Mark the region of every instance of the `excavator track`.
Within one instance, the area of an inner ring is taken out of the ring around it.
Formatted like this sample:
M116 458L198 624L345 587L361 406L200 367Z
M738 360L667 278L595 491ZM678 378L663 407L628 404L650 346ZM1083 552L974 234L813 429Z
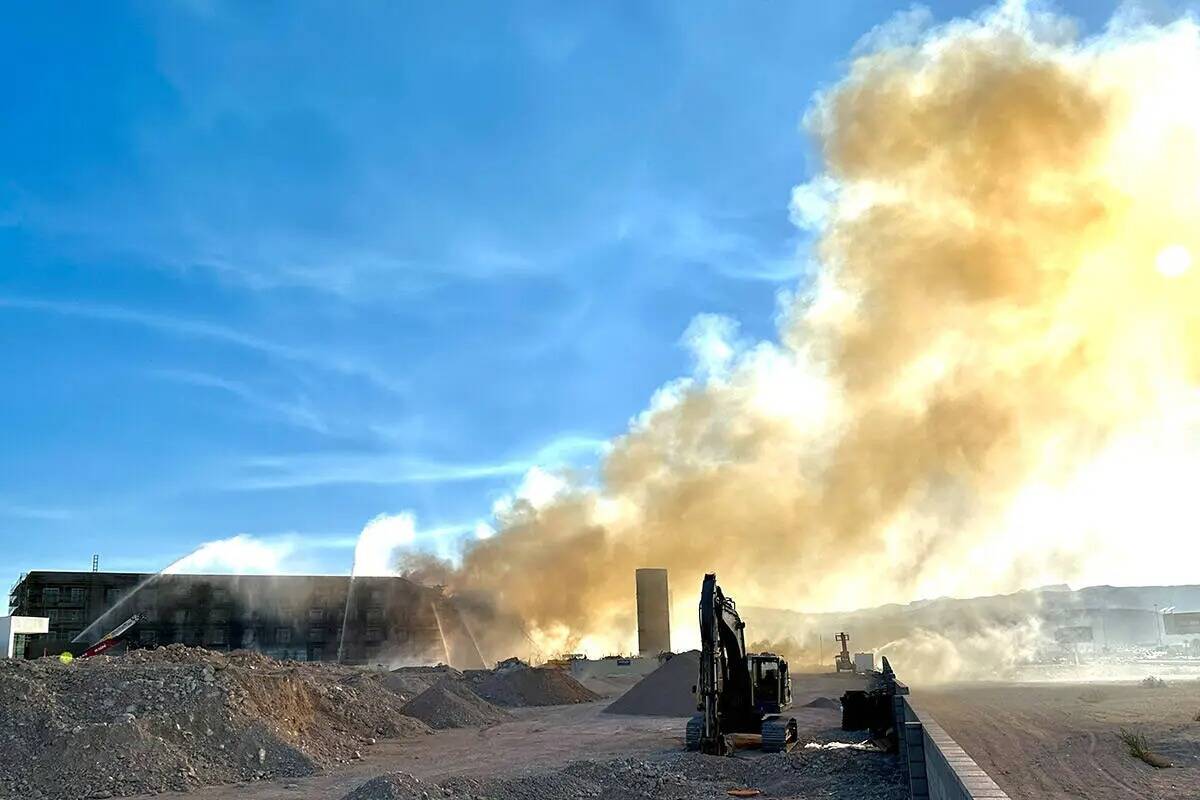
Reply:
M767 752L783 752L791 749L798 740L798 729L796 719L791 717L772 716L764 719L762 725L762 751Z
M704 718L703 714L694 715L688 720L685 737L686 749L690 751L696 751L700 749L704 726Z

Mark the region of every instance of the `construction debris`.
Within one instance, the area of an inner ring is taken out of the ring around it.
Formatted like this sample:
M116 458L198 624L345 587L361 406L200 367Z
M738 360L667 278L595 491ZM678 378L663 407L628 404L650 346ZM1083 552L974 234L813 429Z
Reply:
M467 671L464 675L474 692L486 700L499 706L517 707L561 705L591 702L601 697L597 694L586 688L563 670L552 668L536 668L516 659L510 659L499 664L495 670L479 670Z
M699 651L689 651L674 656L653 672L648 675L605 709L605 713L650 716L689 717L696 712L697 699L692 690L696 683L699 670Z
M763 795L777 797L802 797L819 796L833 800L888 800L907 796L906 779L887 756L844 750L806 751L803 755L779 753L756 759L715 759L692 753L672 753L645 760L628 758L603 761L574 761L558 769L537 771L506 778L486 779L459 776L436 782L424 781L402 772L374 778L345 796L342 800L575 800L579 798L620 798L624 800L724 800L751 785Z
M376 738L427 734L428 726L403 714L403 699L385 687L379 674L327 664L278 662L256 653L221 654L176 645L115 658L100 656L66 665L54 659L0 661L0 797L45 798L109 797L188 789L202 785L302 776L352 759Z
M386 687L400 695L406 700L411 700L444 678L462 679L463 674L454 668L441 664L436 666L410 666L397 668L384 675L383 680Z
M406 715L422 721L434 729L481 727L512 719L509 713L478 696L459 678L445 676L404 706L403 710Z

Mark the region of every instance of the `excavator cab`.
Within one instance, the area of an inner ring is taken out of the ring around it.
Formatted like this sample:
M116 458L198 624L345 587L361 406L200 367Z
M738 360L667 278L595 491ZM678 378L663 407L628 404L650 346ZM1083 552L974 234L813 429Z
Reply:
M752 701L757 711L763 715L778 714L791 704L791 684L787 661L773 653L749 654L752 689Z

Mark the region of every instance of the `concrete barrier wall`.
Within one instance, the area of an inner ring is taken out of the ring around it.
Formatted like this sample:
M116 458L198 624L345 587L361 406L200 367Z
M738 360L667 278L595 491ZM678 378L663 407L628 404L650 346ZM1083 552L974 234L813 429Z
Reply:
M941 727L929 714L923 712L907 693L907 687L899 687L895 699L895 711L901 758L907 765L912 800L1008 800L1009 796L997 786L994 782Z

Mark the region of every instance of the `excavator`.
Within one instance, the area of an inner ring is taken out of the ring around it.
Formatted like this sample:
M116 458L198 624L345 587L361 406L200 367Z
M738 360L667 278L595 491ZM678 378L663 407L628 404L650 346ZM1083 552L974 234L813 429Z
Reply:
M791 682L786 660L772 653L748 654L745 647L744 626L733 599L726 596L716 581L716 575L709 573L703 579L699 608L701 647L698 683L693 690L697 695L697 713L687 723L685 740L687 749L715 755L729 755L739 740L760 740L763 751L774 752L788 750L796 743L798 736L796 719L780 714L791 702Z

